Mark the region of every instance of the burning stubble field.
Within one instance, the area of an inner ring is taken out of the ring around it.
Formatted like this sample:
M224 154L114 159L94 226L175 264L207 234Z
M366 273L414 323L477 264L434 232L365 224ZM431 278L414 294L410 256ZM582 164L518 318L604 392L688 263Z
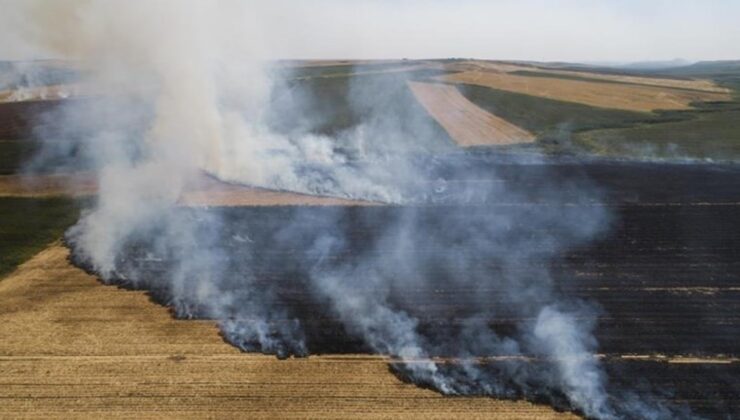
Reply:
M555 205L563 218L572 217L592 205L606 206L612 213L611 228L595 243L559 255L551 265L557 289L564 294L599 303L598 353L610 377L610 393L626 389L667 402L688 406L695 415L723 418L740 410L738 396L740 359L736 338L740 335L738 269L738 205L735 191L740 185L740 171L733 167L593 163L495 167L495 173L511 184L544 184L552 177L577 182L584 174L604 187L606 194L599 203L580 203L576 187L565 202L549 202L538 197L523 197L521 201L478 203L489 212L528 214L514 223L528 223L544 208ZM209 210L222 213L229 226L219 241L231 244L239 256L240 238L249 238L257 252L242 255L252 261L249 273L236 266L230 268L245 276L254 275L257 289L269 290L280 318L271 320L275 329L300 319L309 354L364 354L370 351L362 338L347 330L341 320L311 288L303 252L339 219L349 246L321 258L340 265L367 252L384 252L376 247L385 225L410 214L431 225L453 211L447 204L412 209L379 207L277 208L238 208ZM427 337L454 333L467 318L470 302L483 298L492 309L484 321L501 333L516 330L523 314L511 311L501 287L471 284L466 288L446 283L446 275L463 276L462 272L446 274L442 268L428 267L435 285L434 292L395 296L393 303L419 318L418 330ZM143 270L147 278L171 275L168 261L150 258L154 250L141 243L133 244L120 273L125 278ZM498 276L501 270L531 271L526 260L504 268L499 261L487 260L465 275L473 278ZM276 240L287 219L306 221L302 236L286 243ZM474 354L487 371L495 374L512 362L507 355L486 359L487 354ZM551 395L539 395L532 389L532 394L512 395L567 408L568 404ZM444 253L431 242L417 247L414 253L433 256ZM547 249L548 232L534 232L531 246ZM157 301L167 302L174 292L157 288L151 292ZM429 356L450 361L454 367L454 350L442 350ZM485 157L457 163L463 165L490 163ZM474 219L480 210L469 206L466 214ZM405 381L415 382L401 370L395 373ZM247 350L256 343L236 341ZM476 183L486 183L486 179L476 172ZM535 358L526 363L549 363ZM191 314L198 317L198 308L190 308Z
M464 334L490 331L513 337L536 320L536 309L560 295L592 302L583 314L596 316L596 359L603 363L608 396L616 406L628 400L642 411L665 405L675 415L688 412L712 418L727 418L740 411L738 251L740 169L732 165L632 163L568 156L537 163L508 156L531 145L459 151L449 120L437 123L407 87L409 79L433 84L449 73L472 71L468 62L314 66L291 75L290 88L304 103L276 96L272 126L284 134L300 130L336 135L357 126L368 115L400 115L392 132L424 140L403 149L417 155L424 172L411 205L386 207L330 198L320 206L309 198L276 192L245 193L238 187L209 180L186 196L173 217L193 221L197 237L202 233L228 257L218 270L226 273L216 291L159 279L177 278L181 250L164 251L146 236L127 240L109 280L139 292L110 287L68 263L68 250L55 239L77 217L78 207L67 200L33 197L0 199L9 217L0 218L5 248L24 251L7 262L8 267L51 245L0 282L0 373L3 416L98 416L104 414L138 417L228 415L273 416L290 411L297 416L377 416L547 418L562 416L547 405L566 411L574 408L564 395L532 372L559 370L559 360L546 355L512 349L494 354L486 353L487 343ZM595 128L622 130L678 125L690 144L703 133L692 131L697 117L715 118L713 127L728 127L726 145L732 145L731 103L702 105L693 110L651 113L595 108L583 103L478 86L453 85L478 108L538 135L537 142L557 154L573 154L573 147L590 147L596 139L577 140ZM331 282L337 275L357 289L344 291L347 302L369 295L388 300L383 306L412 316L422 342L443 344L404 364L378 356L368 335L385 324L361 328L331 296L342 283ZM454 384L470 386L468 397L449 398L426 388L440 389L413 370L433 359L445 378L461 378ZM398 280L388 283L376 281L378 261L391 262L399 249L401 258L425 263L406 271L403 265L383 267L381 274ZM10 149L26 148L27 129L13 116L9 125ZM489 250L469 244L478 229L491 225L502 244L488 242ZM589 76L615 83L646 84L650 75L607 75L600 71ZM525 305L511 305L513 288L498 279L515 279L532 292ZM292 107L323 106L322 119L288 120ZM677 79L678 88L705 89L724 96L716 85ZM214 316L207 304L216 293L231 313ZM270 301L270 314L234 309L229 299L257 308ZM593 239L580 243L575 227L591 231L590 223L599 226ZM253 355L254 350L283 355L311 353L308 359ZM177 315L206 320L177 320L150 300L170 306ZM259 323L272 348L243 324ZM566 77L583 77L569 69L541 69ZM368 93L381 87L392 93L384 100ZM522 72L519 66L499 64L495 71ZM29 247L22 232L40 232ZM71 258L82 268L91 268L81 254ZM21 167L11 153L7 173ZM315 283L316 270L327 275L328 282ZM242 295L245 286L260 292L256 296ZM29 115L14 103L13 115ZM412 280L421 275L433 288ZM412 242L411 248L396 248L404 240ZM664 87L669 79L662 77L654 86ZM458 338L451 347L444 337ZM460 361L473 359L473 369ZM458 266L448 262L464 256ZM500 386L490 392L483 385Z

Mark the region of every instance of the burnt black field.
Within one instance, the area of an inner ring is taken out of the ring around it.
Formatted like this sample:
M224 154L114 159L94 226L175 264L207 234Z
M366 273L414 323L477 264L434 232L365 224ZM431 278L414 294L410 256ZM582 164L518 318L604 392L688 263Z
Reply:
M716 165L560 161L543 164L514 164L484 155L443 157L426 163L430 180L417 186L425 198L412 206L350 207L306 207L183 209L197 220L205 214L218 214L222 224L213 240L244 256L237 262L224 258L223 269L236 279L247 276L254 279L254 286L270 291L270 297L285 315L283 322L301 321L309 354L369 352L361 340L349 334L324 302L307 289L306 272L316 260L343 262L377 250L375 246L381 227L411 211L424 224L442 223L450 212L472 215L499 212L511 216L508 220L524 225L544 212L571 219L597 212L604 215L602 230L589 241L566 247L547 262L557 295L588 302L599 312L596 334L612 387L652 393L660 398L689 406L694 414L714 418L733 418L740 410L740 363L669 363L668 358L679 356L732 360L740 354L740 167ZM446 287L445 276L496 276L501 268L495 260L482 257L474 272L427 271L435 293L407 293L392 302L420 320L419 331L427 337L445 333L464 317L472 294L485 296L494 310L488 322L500 334L514 331L524 312L508 311L504 297L494 289ZM142 273L151 278L170 275L167 256L149 246L146 240L133 240L119 262L118 283L126 287L149 289L154 299L183 312L171 298L171 291L151 283L126 280ZM347 244L339 253L318 256L311 253L311 244L329 229L339 229ZM462 184L485 189L490 182L522 194L507 194L504 201L494 193L464 198L457 189ZM531 245L552 252L552 243L538 244L538 235L564 237L571 234L554 225L548 233L530 229ZM281 237L287 223L301 223L300 235L292 231L289 240ZM434 241L418 244L417 254L433 253ZM520 268L526 277L532 261L522 261ZM198 307L190 307L187 316L200 317ZM631 355L653 356L650 360L622 358ZM226 339L249 351L249 344Z

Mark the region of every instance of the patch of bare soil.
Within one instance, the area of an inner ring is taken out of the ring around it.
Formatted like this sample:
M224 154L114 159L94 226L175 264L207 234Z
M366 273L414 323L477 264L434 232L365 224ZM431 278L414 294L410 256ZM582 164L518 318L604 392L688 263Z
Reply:
M223 342L214 323L209 321L181 321L173 319L166 309L152 303L143 292L132 292L105 285L68 263L68 249L55 243L0 282L0 418L34 417L39 418L201 418L210 417L289 418L503 418L539 419L574 418L531 403L501 401L485 398L450 398L400 382L389 370L386 358L374 356L326 356L280 361L273 357L241 353Z
M408 82L410 88L418 100L460 146L465 147L478 146L505 145L534 142L535 136L531 133L513 124L482 109L463 96L455 86L451 85L438 83Z

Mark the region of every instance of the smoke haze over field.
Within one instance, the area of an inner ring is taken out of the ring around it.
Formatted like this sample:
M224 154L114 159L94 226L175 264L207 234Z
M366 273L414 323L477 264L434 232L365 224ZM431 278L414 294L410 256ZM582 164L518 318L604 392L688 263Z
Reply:
M396 58L465 57L551 61L648 61L681 58L692 60L739 59L736 47L740 41L740 30L735 21L740 12L740 4L730 0L707 1L691 0L669 1L610 0L597 2L581 0L549 1L538 0L512 1L463 0L454 2L441 0L359 0L355 1L331 0L299 1L289 0L253 1L230 2L243 5L260 13L230 12L226 17L241 21L240 30L248 32L266 46L262 53L271 58ZM44 10L43 17L57 27L56 44L77 49L75 44L68 42L60 25L65 21L53 17L74 14L73 3L81 4L85 1L0 0L0 34L5 41L0 46L0 60L48 56L52 51L36 48L19 48L29 35L13 30L27 18L16 13L18 5L37 4ZM154 6L149 13L152 19L164 19ZM218 1L222 7L230 7L229 1ZM128 3L143 5L147 2L134 0Z
M512 188L492 180L483 186L476 182L477 167L464 159L460 165L433 154L436 149L417 146L436 139L426 120L409 118L385 101L389 86L353 79L346 104L364 117L361 123L330 136L305 129L282 130L269 123L269 112L280 103L306 124L324 117L318 109L305 105L307 92L293 86L263 61L279 51L299 51L308 44L296 37L291 15L281 15L283 3L179 0L119 1L15 2L10 9L20 51L46 51L81 62L89 69L89 82L110 96L91 102L77 102L46 116L61 132L39 127L38 134L52 150L60 136L81 143L98 172L101 190L95 207L66 234L76 262L98 273L105 281L151 290L183 317L218 319L225 338L240 348L285 356L307 354L311 347L301 317L285 304L279 287L259 277L265 267L288 267L302 287L370 350L399 359L399 371L409 379L447 394L530 397L563 402L593 418L629 416L664 418L676 415L655 401L608 392L608 381L595 355L596 306L561 295L547 267L551 260L566 250L589 242L609 228L609 214L599 205L600 191L585 181L570 185L550 184ZM358 215L350 209L286 212L285 218L250 220L248 212L177 208L177 201L186 186L203 171L223 180L297 192L338 196L396 204L389 213ZM444 304L444 296L434 295L440 287L472 290L465 312L457 315L456 323L438 331L422 331L424 309L409 304L409 295L427 296L432 304ZM356 7L397 11L403 15L413 3L372 2ZM496 331L487 321L507 316L521 320L513 331ZM350 228L359 224L376 233L359 249ZM489 369L476 362L479 357L510 357L503 366ZM339 3L319 2L327 14L346 11ZM549 206L494 206L490 205L546 201ZM454 357L461 363L443 367L433 357ZM322 34L341 33L346 23L324 27ZM537 358L547 363L527 364L522 358ZM309 5L295 5L296 17ZM562 191L579 191L565 200ZM326 55L342 53L327 46ZM430 210L430 205L444 205L441 211Z

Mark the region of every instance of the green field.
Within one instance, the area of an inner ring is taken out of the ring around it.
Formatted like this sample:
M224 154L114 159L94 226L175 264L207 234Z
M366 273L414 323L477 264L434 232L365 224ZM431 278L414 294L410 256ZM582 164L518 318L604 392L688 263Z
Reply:
M704 113L693 113L690 119L674 123L644 124L629 128L594 130L576 134L573 140L574 145L589 153L603 156L625 158L688 159L709 159L719 161L740 161L740 110Z
M503 149L511 150L536 148L546 153L563 154L583 153L588 151L578 147L572 140L575 133L602 128L631 127L635 125L663 121L674 121L681 120L673 113L657 114L604 109L573 103L542 98L472 85L465 85L460 87L461 92L470 100L482 108L506 120L535 134L538 140L535 145L509 146Z
M0 198L0 276L6 275L19 265L41 250L50 243L61 238L65 230L78 219L81 205L80 201L69 198L48 198L44 199L28 198Z
M348 69L343 73L338 73L324 67L319 70L330 73L330 77L316 76L316 68L294 69L291 78L285 81L286 89L279 89L274 92L267 122L274 131L287 135L308 133L339 138L361 127L367 139L376 139L378 147L388 146L389 150L420 150L436 152L452 150L455 144L444 129L426 111L416 100L407 85L407 80L420 80L444 73L436 70L419 70L404 72L357 74L358 69L348 70L353 66L341 66Z
M461 92L470 100L488 111L536 134L538 140L535 146L513 146L502 148L506 150L515 150L523 148L537 149L545 153L596 156L601 156L610 158L675 160L694 159L703 160L740 161L740 64L710 64L692 66L688 69L670 69L659 72L614 71L595 69L596 73L618 74L646 77L687 78L693 77L714 79L719 85L734 89L733 101L718 103L696 103L693 110L679 111L661 111L646 113L604 109L503 91L480 86L464 85L460 87ZM532 77L547 77L574 80L589 80L587 74L580 76L563 76L533 71L519 71L514 74Z
M37 148L34 142L27 140L0 140L0 175L6 175L15 173L22 169L24 163L29 161L32 157Z

